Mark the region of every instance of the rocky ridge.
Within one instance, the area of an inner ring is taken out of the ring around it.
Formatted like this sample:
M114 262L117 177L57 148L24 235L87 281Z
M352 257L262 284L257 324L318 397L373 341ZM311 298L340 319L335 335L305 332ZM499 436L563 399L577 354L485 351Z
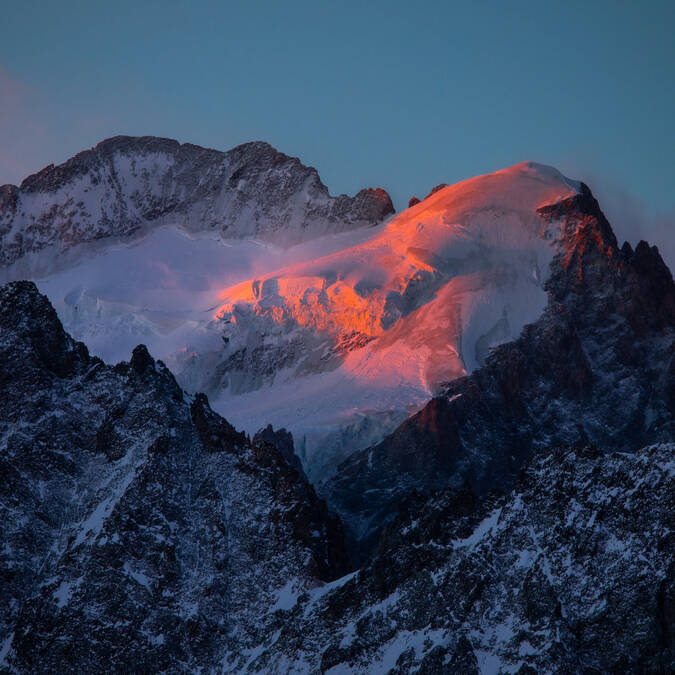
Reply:
M282 245L289 245L325 234L377 223L394 211L389 195L382 189L363 189L354 197L343 196L331 197L315 170L261 142L245 143L225 153L163 138L118 136L104 141L57 166L51 165L24 180L20 186L0 185L0 265L7 266L23 259L22 269L39 271L46 263L38 258L39 252L47 248L65 260L74 255L73 247L106 239L129 239L161 224L176 224L192 231L213 231L226 238L252 237Z
M0 431L0 592L9 600L0 617L0 668L7 672L140 671L145 670L280 673L401 673L670 672L674 665L673 569L674 444L657 444L632 453L601 452L592 445L538 451L520 472L514 488L504 495L477 496L470 486L408 495L360 571L349 574L340 522L330 515L296 467L287 433L266 428L251 441L210 410L205 396L186 397L166 368L139 345L130 362L108 367L65 334L50 304L26 282L0 287L0 356L3 362Z
M139 345L130 361L110 368L65 334L53 308L31 283L19 282L0 287L0 392L0 596L1 663L10 672L100 672L112 666L119 672L153 670L244 669L246 649L258 644L275 622L275 602L283 606L287 587L312 588L348 572L341 528L296 467L286 461L288 437L269 430L252 442L212 411L204 395L186 396L165 366Z
M408 495L360 571L348 574L340 527L293 464L288 434L267 428L252 441L210 410L205 396L186 397L164 366L139 346L129 362L109 368L66 335L49 303L30 283L14 283L0 288L0 354L3 363L0 432L0 590L7 601L0 616L0 667L4 672L197 671L276 673L496 673L672 672L673 665L674 444L657 444L632 453L603 453L591 445L540 451L525 465L509 493L477 496L470 486Z
M525 466L509 494L479 499L469 486L427 495L415 494L402 504L394 522L385 531L374 554L357 574L343 578L326 592L300 595L281 631L253 664L258 672L387 673L399 675L410 673L517 674L668 673L675 667L674 633L675 576L673 522L675 511L673 443L648 447L632 454L600 453L593 445L542 451Z

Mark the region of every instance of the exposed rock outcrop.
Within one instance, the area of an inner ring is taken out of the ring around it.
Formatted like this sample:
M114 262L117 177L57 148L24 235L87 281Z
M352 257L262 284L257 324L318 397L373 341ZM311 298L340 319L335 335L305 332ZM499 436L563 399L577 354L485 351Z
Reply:
M675 542L671 525L675 508L675 445L650 446L631 454L601 453L591 446L543 451L524 467L512 491L503 496L478 499L470 487L441 491L427 497L415 493L402 505L394 522L386 529L373 556L358 573L335 583L332 590L300 596L280 633L252 664L258 672L284 673L285 663L295 663L289 672L403 673L573 673L669 673L675 668L673 600Z

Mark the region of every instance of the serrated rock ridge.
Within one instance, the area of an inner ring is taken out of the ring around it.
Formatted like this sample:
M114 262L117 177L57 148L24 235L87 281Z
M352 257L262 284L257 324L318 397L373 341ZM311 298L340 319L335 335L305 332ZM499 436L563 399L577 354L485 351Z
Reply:
M163 138L116 136L80 153L58 166L50 165L25 179L20 186L7 185L0 187L0 265L7 266L49 247L56 254L63 254L74 247L108 238L129 239L161 224L176 224L192 231L213 231L226 238L251 237L283 245L287 245L360 226L376 224L393 212L391 200L384 190L363 189L354 198L343 195L332 197L314 169L262 142L249 142L224 152Z

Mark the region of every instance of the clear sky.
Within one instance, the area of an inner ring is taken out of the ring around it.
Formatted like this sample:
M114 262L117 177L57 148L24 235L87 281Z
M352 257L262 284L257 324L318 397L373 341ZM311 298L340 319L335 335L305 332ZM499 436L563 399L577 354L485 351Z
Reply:
M634 240L645 235L657 242L675 264L675 4L672 0L614 1L384 2L262 2L97 1L5 2L0 11L0 183L14 182L52 162L57 163L113 134L160 135L222 149L257 138L316 167L332 193L354 192L364 186L385 186L400 210L412 194L422 197L438 182L453 182L529 159L556 166L569 176L589 183L622 236Z

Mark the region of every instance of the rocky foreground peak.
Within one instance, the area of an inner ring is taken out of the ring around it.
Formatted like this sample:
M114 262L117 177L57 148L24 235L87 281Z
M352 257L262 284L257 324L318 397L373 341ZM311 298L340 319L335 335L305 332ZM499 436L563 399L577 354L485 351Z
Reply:
M142 345L135 349L131 361L110 368L65 334L47 299L25 281L0 287L0 542L0 645L0 665L21 671L107 670L173 669L181 662L188 670L229 657L234 665L244 649L257 645L272 615L265 615L287 581L310 587L336 578L348 571L341 526L327 511L297 467L287 462L293 450L276 448L274 431L253 443L211 410L205 396L186 397L165 365L153 359Z
M375 552L359 572L336 583L333 589L317 598L309 594L299 597L289 621L256 661L256 672L282 672L274 666L284 657L303 665L292 672L403 673L465 673L469 675L500 673L667 673L675 664L672 648L674 585L672 515L675 508L673 444L663 444L628 454L598 452L592 445L538 452L523 468L513 489L503 496L479 499L469 487L438 491L429 496L414 494L401 504L396 519L384 533Z

